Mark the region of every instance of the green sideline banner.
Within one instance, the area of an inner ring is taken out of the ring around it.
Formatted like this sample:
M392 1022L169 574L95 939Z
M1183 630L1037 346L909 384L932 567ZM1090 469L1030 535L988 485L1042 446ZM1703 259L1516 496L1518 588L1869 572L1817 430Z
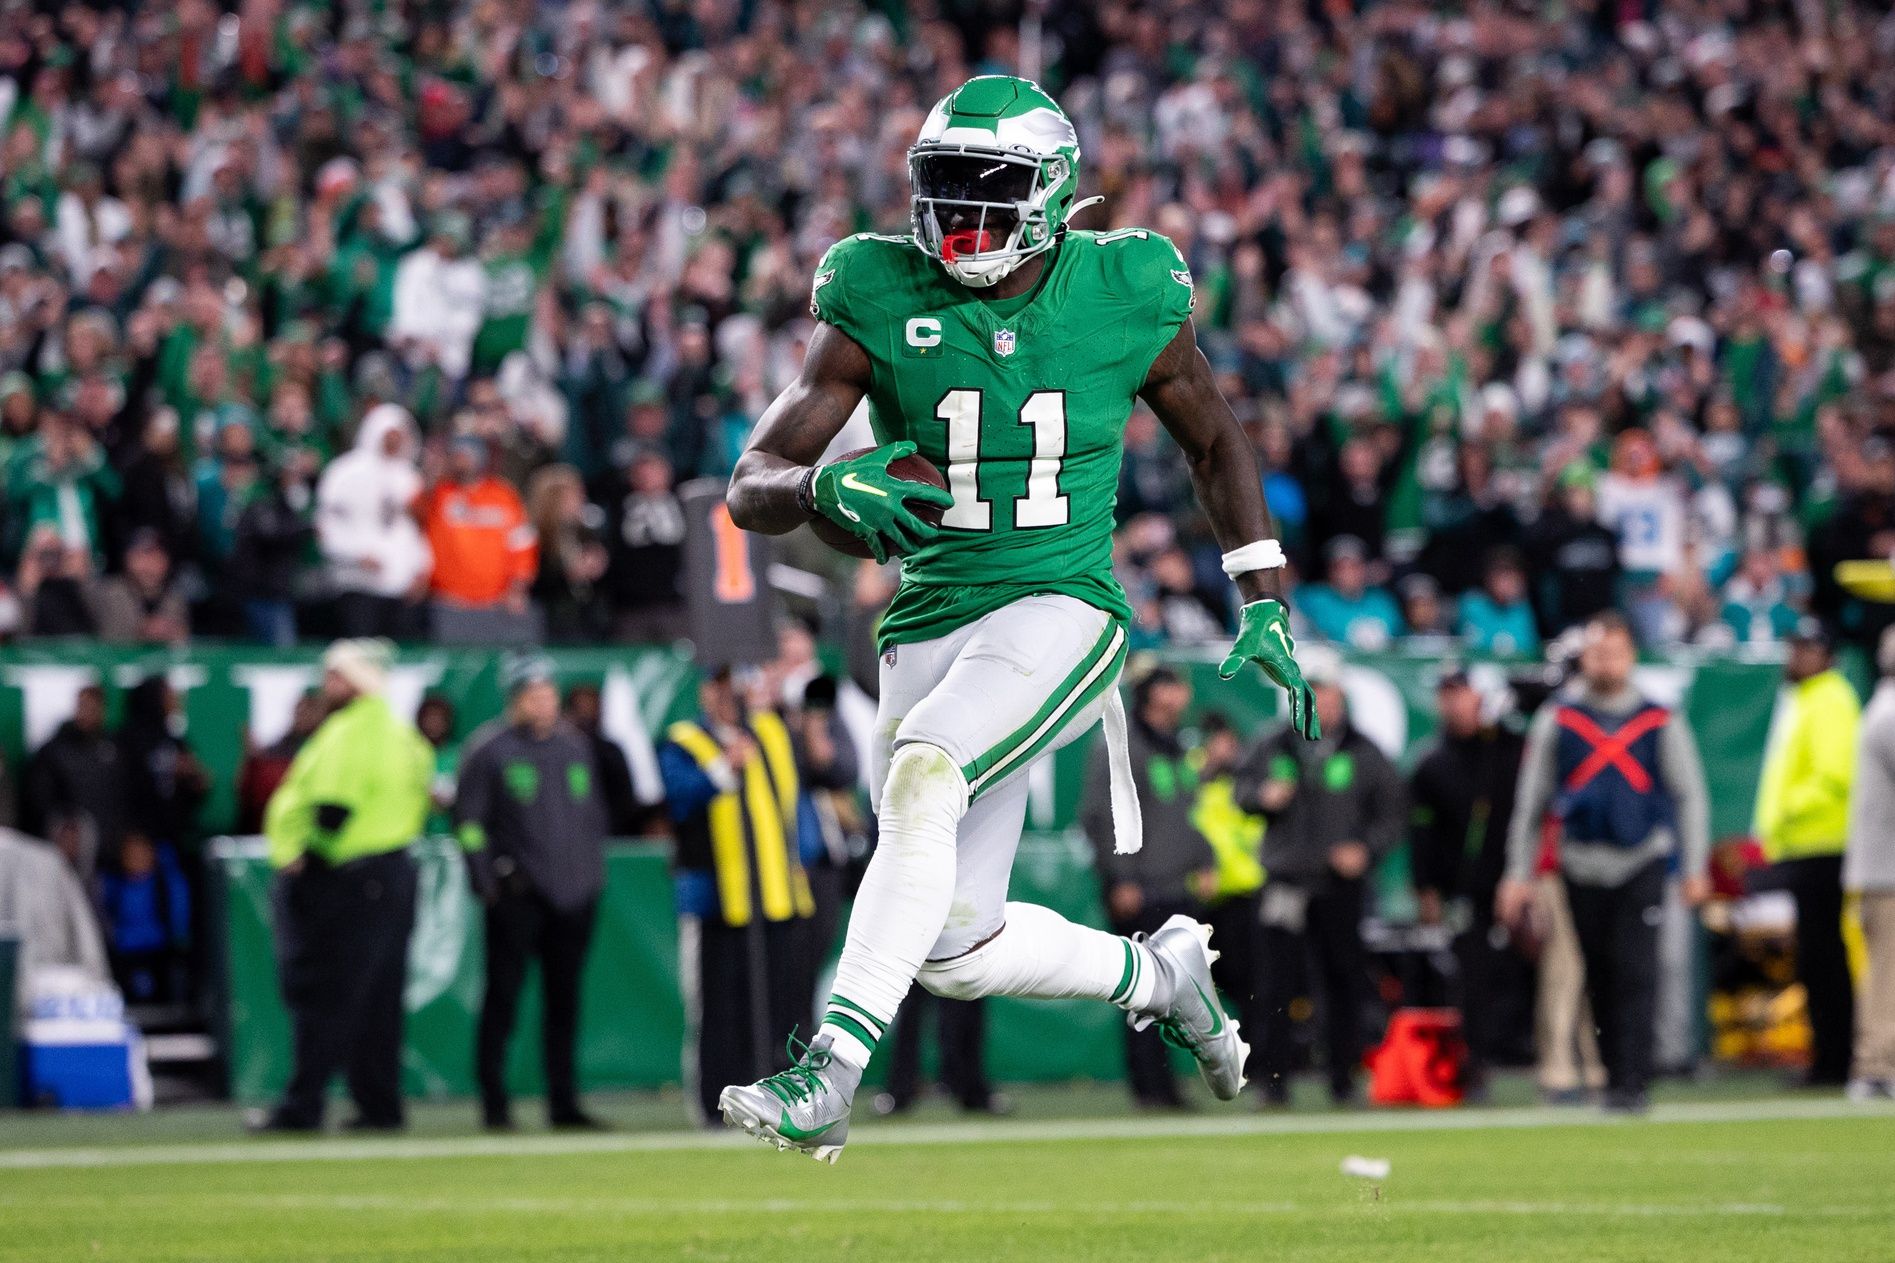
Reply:
M593 1088L656 1088L682 1081L686 1020L679 982L678 935L665 848L658 843L622 843L608 853L607 884L582 985L581 1083ZM458 849L445 839L427 841L414 849L420 866L419 913L410 953L403 1087L412 1096L464 1096L475 1091L473 1047L482 989L483 955L480 909L467 885ZM290 1072L289 1027L276 981L270 906L271 875L259 840L225 838L212 845L213 872L223 913L226 989L224 1042L231 1095L242 1102L262 1103L280 1092ZM995 1001L990 1018L989 1072L1006 1081L1118 1078L1121 1071L1118 1012L1100 1004ZM1014 883L1014 896L1051 906L1071 918L1099 923L1100 913L1083 844L1072 834L1034 834L1024 841ZM507 1073L516 1092L535 1093L543 1087L538 1047L539 990L534 976L521 1002Z

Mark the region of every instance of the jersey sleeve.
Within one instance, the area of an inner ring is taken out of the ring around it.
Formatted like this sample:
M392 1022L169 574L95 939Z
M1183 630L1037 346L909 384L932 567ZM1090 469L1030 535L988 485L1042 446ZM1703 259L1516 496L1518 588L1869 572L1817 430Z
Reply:
M1100 248L1113 252L1111 262L1114 279L1126 302L1138 313L1132 350L1141 365L1149 366L1176 335L1179 328L1190 319L1195 300L1192 278L1185 260L1170 239L1156 232L1143 231L1102 235Z
M867 324L873 317L874 306L865 300L862 291L872 267L865 258L864 239L860 236L845 238L833 244L825 254L812 280L811 313L816 319L835 326L860 343L864 343Z

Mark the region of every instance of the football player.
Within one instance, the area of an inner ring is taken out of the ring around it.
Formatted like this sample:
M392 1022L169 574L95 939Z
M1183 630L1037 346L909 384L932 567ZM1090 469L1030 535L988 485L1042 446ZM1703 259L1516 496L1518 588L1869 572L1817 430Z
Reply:
M902 557L902 583L880 627L881 692L871 776L881 838L860 889L823 1021L789 1070L721 1094L726 1123L832 1162L840 1153L859 1076L914 981L943 997L1089 997L1112 1003L1193 1053L1213 1094L1229 1100L1241 1091L1246 1047L1211 984L1208 927L1176 916L1148 937L1120 938L1006 897L1033 764L1103 720L1114 757L1113 810L1119 848L1136 848L1138 827L1116 685L1125 659L1130 606L1112 571L1113 514L1126 418L1142 398L1178 441L1243 602L1239 635L1219 671L1227 679L1251 660L1288 693L1291 724L1307 738L1319 735L1313 701L1296 662L1277 574L1285 559L1272 531L1252 450L1194 341L1192 276L1172 242L1147 230L1073 230L1080 157L1074 125L1036 84L1011 76L974 77L933 108L911 153L912 236L856 235L831 247L815 276L811 307L818 322L799 378L768 408L736 469L727 500L735 522L749 530L778 535L823 516L862 540L877 558ZM880 447L851 459L820 463L826 447L865 396ZM889 464L918 451L946 473L947 490L891 476ZM943 510L938 529L916 514L917 504Z

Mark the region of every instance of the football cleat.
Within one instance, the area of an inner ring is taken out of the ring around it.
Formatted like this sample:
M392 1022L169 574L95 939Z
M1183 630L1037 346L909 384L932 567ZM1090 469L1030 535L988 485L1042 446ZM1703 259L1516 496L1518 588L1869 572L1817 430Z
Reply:
M1219 1100L1235 1100L1247 1082L1243 1071L1250 1048L1240 1037L1239 1024L1225 1013L1217 996L1209 967L1219 956L1209 948L1211 928L1183 914L1170 918L1155 934L1139 938L1152 953L1169 985L1169 998L1162 1011L1128 1014L1128 1020L1136 1031L1155 1025L1165 1042L1190 1052L1197 1062L1202 1079Z
M747 1086L728 1086L720 1093L719 1108L728 1127L737 1128L765 1143L774 1144L779 1151L795 1150L832 1164L837 1161L847 1137L851 1103L860 1075L832 1057L829 1037L819 1036L806 1045L791 1036L786 1047L794 1063L790 1068Z

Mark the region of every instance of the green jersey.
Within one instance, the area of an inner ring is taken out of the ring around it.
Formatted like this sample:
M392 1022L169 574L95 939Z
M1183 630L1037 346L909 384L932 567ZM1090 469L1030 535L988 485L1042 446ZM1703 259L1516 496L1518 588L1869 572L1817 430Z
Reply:
M1192 278L1174 245L1160 234L1137 229L1103 233L1073 230L1048 257L1040 283L1017 299L989 300L952 278L908 237L861 234L836 243L826 255L813 282L812 313L862 345L871 360L870 416L878 443L908 440L946 474L954 501L934 542L904 560L902 582L880 628L883 646L937 638L1025 595L1067 594L1129 621L1129 604L1112 571L1112 532L1124 426L1151 365L1192 311Z

